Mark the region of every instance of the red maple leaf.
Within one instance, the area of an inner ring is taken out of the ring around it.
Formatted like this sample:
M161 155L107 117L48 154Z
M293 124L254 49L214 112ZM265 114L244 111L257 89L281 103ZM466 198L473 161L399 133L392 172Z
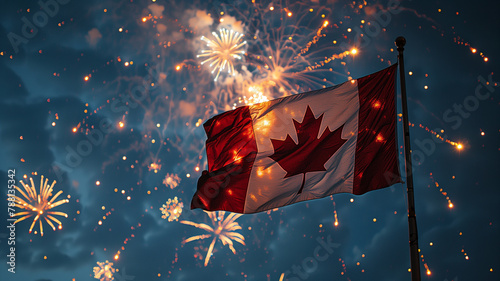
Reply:
M342 131L345 124L340 127L333 132L327 127L318 140L318 135L323 116L323 113L316 119L310 107L308 105L303 121L300 123L293 119L298 138L298 144L287 134L285 141L272 139L271 140L274 150L274 154L269 157L278 163L287 173L284 178L300 174L304 174L301 186L297 194L301 194L305 181L305 175L307 172L326 171L324 165L332 156L347 140L341 138Z

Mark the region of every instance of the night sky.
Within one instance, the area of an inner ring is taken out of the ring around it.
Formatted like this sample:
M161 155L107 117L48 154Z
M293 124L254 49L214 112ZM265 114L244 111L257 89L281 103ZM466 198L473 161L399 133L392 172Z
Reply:
M500 45L498 9L492 1L362 1L314 0L275 2L255 0L221 1L106 0L98 1L45 0L37 1L2 1L0 14L0 185L4 199L0 200L0 280L112 280L99 272L99 263L110 261L114 280L354 280L410 280L406 188L400 184L359 196L342 194L237 218L245 246L233 240L235 252L217 239L207 267L203 266L212 238L185 242L190 237L210 233L187 222L212 224L206 212L188 209L200 174L207 167L203 123L211 117L237 106L331 86L372 73L398 62L394 38L406 36L405 61L411 141L413 152L415 195L421 259L422 280L500 280L499 175L500 145L498 67ZM55 183L51 194L70 201L52 208L68 216L55 216L63 225L54 231L44 219L42 237L38 221L29 234L33 216L16 224L11 234L7 204L9 171L14 169L16 186L32 177L38 193L41 175ZM242 34L244 54L229 61L234 67L233 77L223 70L214 82L218 69L203 62L202 51L210 49L200 37L212 40L222 27ZM184 203L178 220L164 215L160 209L168 201ZM8 272L10 255L9 235L15 236L15 273ZM398 120L399 141L402 145L402 121ZM322 258L314 259L319 245ZM219 220L230 215L217 213Z

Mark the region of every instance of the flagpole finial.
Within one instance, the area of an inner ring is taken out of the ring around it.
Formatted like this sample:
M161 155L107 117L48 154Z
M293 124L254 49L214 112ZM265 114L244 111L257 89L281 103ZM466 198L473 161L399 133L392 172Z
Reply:
M406 43L406 39L402 36L400 36L396 38L395 43L398 48L398 52L401 48L401 50L404 50L404 47Z

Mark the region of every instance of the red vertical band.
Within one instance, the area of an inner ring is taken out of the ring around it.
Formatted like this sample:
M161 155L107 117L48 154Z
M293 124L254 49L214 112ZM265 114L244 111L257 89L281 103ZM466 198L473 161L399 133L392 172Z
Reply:
M211 211L218 210L223 210L241 213L244 211L245 201L251 171L257 152L257 146L253 130L253 123L250 115L249 108L245 106L216 116L207 121L204 125L207 136L206 147L209 173L200 178L196 192L191 203L191 209L200 208Z
M363 194L369 191L386 187L401 181L399 170L398 154L396 142L396 120L395 89L395 77L397 66L396 64L388 68L357 80L358 84L359 100L358 133L355 160L355 170L353 188L353 194Z

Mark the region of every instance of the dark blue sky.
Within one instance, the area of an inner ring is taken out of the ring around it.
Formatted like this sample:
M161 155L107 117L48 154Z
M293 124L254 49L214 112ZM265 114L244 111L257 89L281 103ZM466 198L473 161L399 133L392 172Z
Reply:
M63 228L54 232L44 221L44 236L28 232L33 218L15 224L15 275L7 271L8 226L7 200L0 200L0 280L94 280L93 267L108 259L118 271L114 280L125 280L123 273L137 280L279 280L283 272L289 280L410 280L405 186L399 185L358 196L344 194L238 218L246 246L235 242L236 255L218 240L207 268L202 265L211 239L182 243L188 237L207 233L202 229L161 218L160 206L175 196L185 205L179 220L209 223L207 214L199 210L190 211L188 207L201 171L206 168L202 122L252 94L247 87L256 85L270 99L344 82L379 70L397 61L394 39L401 34L407 38L405 61L414 162L415 192L423 280L499 280L499 215L498 164L500 153L498 53L500 21L492 1L440 1L431 3L419 1L335 1L329 0L277 2L247 1L101 1L41 0L48 5L44 8L35 1L3 1L0 13L0 184L3 196L7 197L8 169L15 169L17 183L25 176L33 178L38 189L41 174L48 178L69 202L53 209L67 213L69 218L60 218ZM233 79L222 73L218 81L197 55L207 47L199 38L225 27L244 33L246 55L235 63L237 74ZM325 261L311 260L316 248L329 240L332 244ZM264 66L264 57L279 57L275 73ZM317 41L306 48L326 19L328 23ZM314 83L294 75L275 75L284 69L285 74L300 73L316 79ZM313 71L305 69L332 57L336 58ZM287 68L283 67L304 49L304 54ZM357 55L337 56L355 47ZM450 142L436 141L436 132ZM172 179L169 186L162 183L167 175ZM461 151L450 141L463 145ZM336 211L339 225L334 226Z

